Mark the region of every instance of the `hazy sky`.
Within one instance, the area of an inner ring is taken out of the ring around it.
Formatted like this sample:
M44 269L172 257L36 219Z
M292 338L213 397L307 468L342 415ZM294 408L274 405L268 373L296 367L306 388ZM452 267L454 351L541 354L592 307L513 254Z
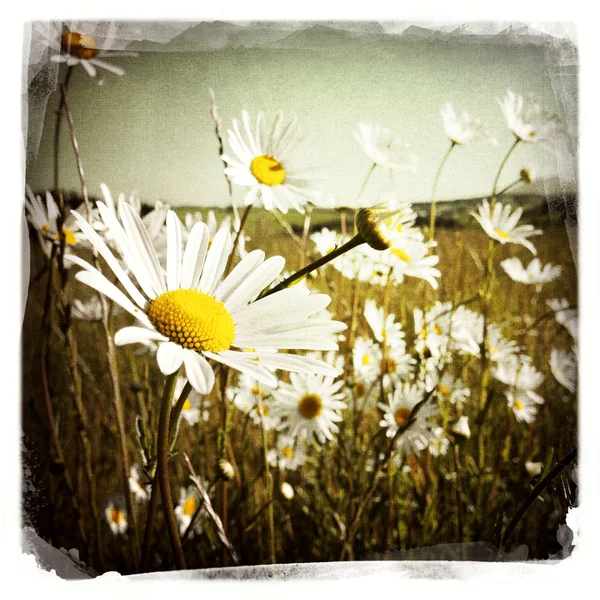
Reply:
M438 188L439 199L489 195L497 167L514 137L507 129L497 100L508 87L521 94L533 93L544 106L564 120L567 131L576 129L577 66L560 64L560 49L528 43L474 43L462 37L432 41L396 36L379 36L371 42L367 36L315 30L294 33L295 37L272 42L269 47L230 48L232 32L216 26L184 32L186 47L203 47L203 41L217 40L223 49L207 52L140 52L140 56L108 59L126 69L124 78L103 72L93 80L80 67L75 70L69 95L90 193L98 195L100 182L106 182L114 192L137 190L145 201L161 199L176 205L224 205L228 200L209 107L208 87L215 89L225 130L244 108L254 116L261 109L270 123L279 109L288 117L297 116L300 125L314 135L307 159L319 168L323 190L339 198L355 198L370 165L352 134L360 120L388 126L413 147L419 159L417 173L375 173L365 193L374 199L391 184L403 200L428 200L437 167L448 145L439 111L450 100L459 112L466 110L483 120L499 145L484 143L456 149L449 161ZM574 180L576 169L572 135L567 134L546 149L532 145L520 147L507 165L506 184L516 177L522 165L535 165L542 176ZM37 191L52 186L52 140L56 94L50 99L37 159L28 169L27 180ZM66 128L63 143L61 178L66 190L80 189ZM236 189L236 198L242 199L244 190Z

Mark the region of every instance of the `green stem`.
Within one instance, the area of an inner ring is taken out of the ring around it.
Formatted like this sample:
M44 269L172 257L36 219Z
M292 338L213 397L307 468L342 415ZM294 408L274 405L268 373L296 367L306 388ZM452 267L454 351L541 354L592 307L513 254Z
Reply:
M173 506L169 480L168 464L169 418L171 410L172 399L178 374L178 370L166 378L161 404L158 428L157 445L157 456L158 480L165 520L172 549L175 555L176 562L179 569L187 569L186 565Z
M225 274L229 273L233 265L232 265L234 258L235 253L238 246L239 240L253 205L251 204L246 207L241 220L239 228L236 235L229 258L225 270Z
M357 196L357 199L361 198L365 190L369 180L376 168L376 163L373 163L368 172L364 180L359 192Z
M451 141L451 145L446 152L439 166L433 185L431 205L430 216L430 233L429 238L431 242L434 238L435 225L436 211L436 193L439 180L442 170L445 164L453 149L456 145L457 142Z
M497 188L501 174L503 170L505 165L513 151L521 140L520 138L516 137L515 140L507 152L502 161L498 170L493 186L491 202L490 211L492 210L495 204L497 193Z
M329 253L298 271L273 288L260 295L259 299L266 297L274 293L287 288L293 283L313 271L333 260L339 256L365 242L364 238L359 233L346 243Z

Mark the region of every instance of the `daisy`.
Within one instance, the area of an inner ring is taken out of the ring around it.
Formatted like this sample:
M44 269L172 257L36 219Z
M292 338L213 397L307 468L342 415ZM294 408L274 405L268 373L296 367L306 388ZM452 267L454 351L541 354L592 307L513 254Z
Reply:
M380 343L391 346L395 346L399 344L404 344L404 333L400 324L395 322L395 315L391 314L387 315L384 320L384 311L382 307L377 307L374 300L370 299L365 302L364 316L371 329L376 340Z
M471 433L468 421L468 417L463 415L463 416L459 417L458 421L453 425L451 431L456 435L469 439L471 435Z
M358 131L354 132L354 136L364 152L375 165L388 169L416 171L417 159L415 154L410 151L410 146L402 141L393 131L376 124L366 123L361 122L358 126Z
M526 284L535 284L538 292L541 291L541 285L553 281L561 275L562 268L549 263L542 268L541 261L537 258L533 259L526 268L522 264L519 258L514 257L502 261L500 264L509 277L514 281Z
M277 464L280 470L295 470L306 461L306 455L302 441L292 436L280 434L277 439L277 451L276 449Z
M551 140L555 134L559 123L557 117L542 109L532 96L525 98L507 89L505 97L499 100L500 105L508 126L519 141L534 143Z
M129 487L137 502L145 502L150 498L151 484L146 479L138 465L132 465L130 469L130 474L128 479Z
M50 61L58 63L65 63L70 67L81 65L90 77L95 77L96 73L96 68L101 68L120 76L124 75L124 70L100 59L105 57L116 56L137 56L137 53L129 52L108 52L97 48L96 40L91 35L67 30L61 35L60 42L54 41L50 44L51 49L58 53L50 56Z
M308 294L297 288L285 289L256 301L261 291L269 285L284 268L283 257L273 257L265 261L264 252L257 250L250 253L223 279L223 275L232 247L229 231L219 230L209 248L207 227L203 222L195 225L183 250L181 236L181 223L172 210L167 215L167 245L166 276L142 220L126 202L119 203L119 215L124 228L103 203L98 202L100 213L113 234L121 255L143 292L138 289L106 245L84 219L76 215L79 225L124 287L131 299L88 263L75 256L68 258L84 269L75 275L78 280L106 295L139 321L138 326L125 327L115 334L115 344L121 345L151 341L158 343L157 360L159 368L164 375L174 374L184 365L185 374L193 388L202 394L209 394L214 384L214 374L207 358L239 371L247 373L263 383L275 387L278 382L271 369L338 375L333 367L312 358L272 351L284 349L338 350L330 336L346 328L342 322L309 318L329 305L331 298L323 294Z
M538 411L536 403L528 396L521 394L515 394L510 391L506 391L505 394L507 398L509 408L511 408L517 420L523 422L530 423L534 421Z
M501 361L510 356L514 355L520 351L520 349L516 342L504 338L499 327L494 324L489 324L487 331L487 343L488 357L495 362Z
M342 380L334 381L333 377L325 377L317 375L291 373L290 378L290 384L280 382L279 387L272 393L276 401L273 405L273 411L280 420L279 430L285 430L288 435L293 438L300 437L308 441L314 436L322 445L327 440L333 440L333 433L337 433L339 429L336 423L343 419L338 411L347 408L346 403L342 401L346 392L340 391L344 384Z
M575 341L577 340L578 334L578 317L576 308L571 308L568 301L564 298L559 300L555 298L547 301L547 305L555 312L555 318L557 322L565 327Z
M429 442L428 446L428 450L431 455L436 457L441 456L446 454L449 446L450 445L450 441L446 435L444 429L440 427L434 427L431 432L432 433L432 437Z
M183 535L189 526L196 511L200 505L200 498L197 489L193 485L186 488L180 488L180 495L179 504L174 508L175 515L179 523L180 535ZM196 518L191 532L192 536L195 533L201 535L203 530L200 519ZM206 481L201 481L202 486L206 491L207 487ZM203 507L201 510L205 510Z
M372 340L360 337L355 340L353 351L353 364L355 377L363 382L369 383L375 381L379 375L381 362L381 350Z
M535 247L527 238L536 235L544 233L540 230L535 229L533 225L526 225L516 226L524 210L519 206L513 213L511 205L504 206L500 203L496 202L493 209L493 213L490 212L490 207L487 199L483 199L483 204L479 208L479 214L471 213L478 221L488 236L498 241L502 244L511 243L522 245L535 255L537 254Z
M245 205L252 205L256 200L260 200L266 210L278 209L285 214L292 207L300 212L307 203L315 197L316 191L312 187L309 178L309 171L300 165L298 155L302 145L307 140L299 133L295 118L284 126L283 113L278 113L269 134L264 131L264 114L259 112L254 126L247 111L243 110L242 114L243 132L237 119L233 119L233 129L228 130L229 144L235 155L235 159L226 154L222 154L222 160L228 165L225 169L225 173L234 184L249 188L244 200Z
M480 120L472 117L469 113L464 112L458 117L451 103L447 103L441 110L441 114L446 134L452 143L458 145L464 145L468 143L477 141L483 137L484 133L484 127Z
M127 525L126 511L116 507L115 503L110 502L105 509L105 516L113 534L116 535L124 535L127 530L128 524Z
M46 193L46 202L44 203L39 195L35 195L28 184L26 187L27 196L25 200L25 206L27 219L32 226L36 230L41 247L48 258L50 256L52 245L60 243L60 236L58 230L57 221L60 215L59 207L54 200L52 195L48 190ZM78 234L79 228L74 218L71 216L65 220L62 229L66 245L74 245L78 243L79 239Z
M453 312L451 319L451 349L467 355L478 356L480 353L480 346L483 340L484 320L483 315L469 309L462 305Z
M397 387L393 394L388 394L388 404L377 404L384 413L383 418L380 422L380 426L386 429L386 436L390 438L394 437L400 428L404 428L409 424L414 407L423 400L425 391L421 386L406 384ZM414 417L414 422L398 437L398 447L403 449L407 452L419 452L428 447L429 443L434 437L432 430L433 426L428 419L437 413L437 408L429 402L422 406Z
M234 405L244 413L249 415L255 425L260 426L262 421L262 425L266 431L273 429L278 423L278 419L273 415L271 397L274 387L265 385L246 374L242 373L240 377L238 388L233 391L232 395Z
M437 360L441 359L446 352L449 341L449 335L451 322L452 306L451 302L441 303L438 301L425 315L421 309L416 308L413 310L414 330L416 335L415 346L418 353L422 356L428 353Z
M445 372L440 379L437 370L428 381L426 386L428 390L436 388L436 396L441 400L450 402L455 405L458 402L464 403L470 398L471 392L469 388L465 386L460 378L455 378L451 373Z
M192 390L184 402L181 412L181 416L190 426L194 426L199 422L201 409L200 410L201 398L197 391ZM176 404L187 382L186 377L178 377L176 382L173 400L173 404Z
M558 382L566 388L572 393L575 392L577 384L577 358L575 352L553 349L551 353L550 364L552 373Z

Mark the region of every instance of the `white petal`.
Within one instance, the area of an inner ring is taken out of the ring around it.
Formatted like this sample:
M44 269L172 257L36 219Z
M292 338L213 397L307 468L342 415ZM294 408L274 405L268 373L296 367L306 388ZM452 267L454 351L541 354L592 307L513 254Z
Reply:
M95 68L88 60L83 59L79 61L79 62L84 69L85 69L89 76L94 77L95 77L96 73L96 69Z
M224 271L231 249L232 242L230 232L224 229L222 229L217 232L209 249L205 262L204 268L198 285L198 289L208 294L212 293Z
M208 394L213 388L215 380L214 373L211 367L204 357L194 351L185 349L183 352L183 361L185 365L186 375L193 388L202 394Z
M197 287L202 271L209 241L209 233L206 224L202 222L198 222L193 227L190 233L187 241L183 259L181 278L181 285L182 289L192 289Z
M143 343L149 341L154 341L167 342L168 338L162 335L157 331L139 327L131 326L120 329L114 336L115 345L120 346L135 343Z
M204 355L214 360L241 372L249 374L258 381L270 387L277 387L277 380L273 374L260 365L258 361L243 360L244 352L224 351L219 353L204 352Z
M167 215L167 223L166 227L167 233L167 284L168 290L174 290L179 289L182 254L182 233L180 221L175 212L170 210Z
M184 350L181 346L172 342L165 342L160 344L157 353L157 360L160 371L165 375L169 375L175 372L182 366Z
M228 298L248 277L252 276L254 271L264 260L265 253L260 250L254 250L241 260L227 277L221 283L215 291L215 298L227 305Z
M120 76L124 75L125 71L121 68L113 65L104 61L96 59L91 59L90 62L97 66L115 74Z

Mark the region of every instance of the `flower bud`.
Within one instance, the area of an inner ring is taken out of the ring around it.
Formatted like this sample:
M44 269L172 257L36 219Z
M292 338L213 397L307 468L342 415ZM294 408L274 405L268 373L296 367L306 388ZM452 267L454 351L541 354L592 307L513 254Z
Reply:
M521 181L522 181L529 184L533 182L535 177L535 175L532 169L528 168L524 168L520 171L520 175Z
M525 468L528 474L533 477L540 475L542 471L543 463L537 462L525 461Z
M294 489L289 483L285 482L281 484L281 493L283 497L287 500L292 500L294 496Z
M412 219L413 215L410 203L400 203L396 201L392 201L370 207L361 209L356 216L356 226L359 233L368 245L376 250L382 251L392 247L394 233L401 231L403 223Z
M220 459L218 463L219 469L221 474L224 479L228 480L232 480L235 474L233 467L230 462L224 459Z
M451 430L453 434L463 437L467 439L471 437L471 433L468 421L468 417L462 415L458 420L453 426Z

